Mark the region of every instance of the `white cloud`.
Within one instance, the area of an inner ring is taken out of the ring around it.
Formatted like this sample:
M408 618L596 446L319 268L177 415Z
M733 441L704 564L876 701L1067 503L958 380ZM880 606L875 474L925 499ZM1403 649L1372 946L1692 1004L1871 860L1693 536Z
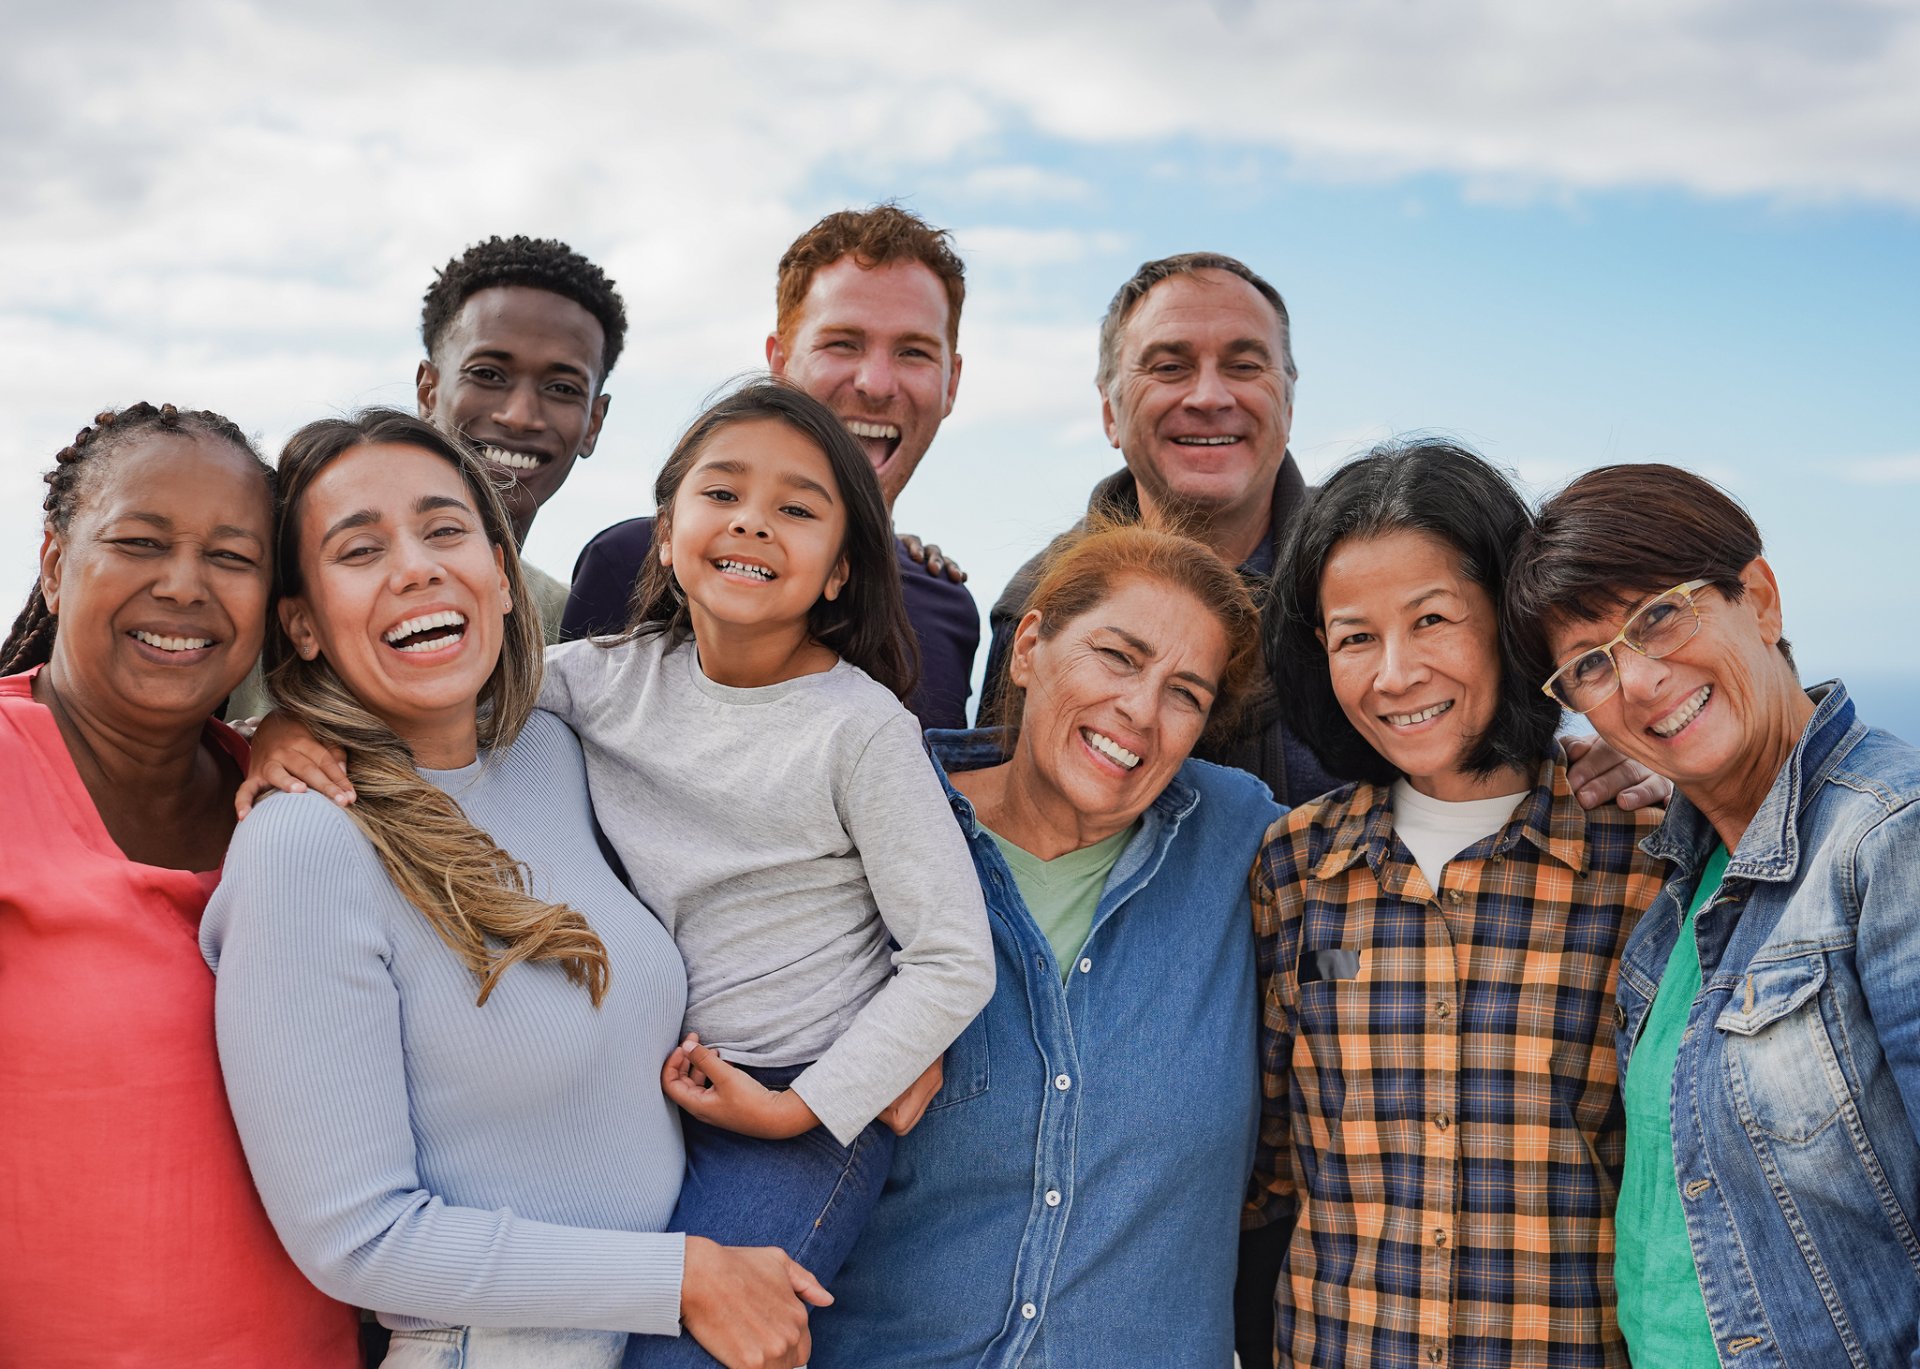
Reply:
M1920 484L1920 453L1859 459L1842 463L1843 477L1851 483L1867 485L1909 485Z

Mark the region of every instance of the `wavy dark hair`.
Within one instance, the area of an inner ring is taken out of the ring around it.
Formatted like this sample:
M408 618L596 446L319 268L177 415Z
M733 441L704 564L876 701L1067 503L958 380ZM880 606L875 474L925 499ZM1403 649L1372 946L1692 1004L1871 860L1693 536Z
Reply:
M401 410L372 408L353 416L312 421L290 437L279 462L280 506L276 522L276 610L264 653L267 685L276 705L323 743L343 749L356 801L346 812L373 845L388 877L475 975L483 1005L507 968L524 961L555 960L598 1006L607 988L609 971L604 944L578 911L533 897L526 868L470 821L452 797L419 775L409 745L359 701L324 656L303 660L278 620L277 601L305 593L299 533L303 501L319 475L339 458L363 446L386 444L418 448L455 466L472 498L491 546L500 552L514 609L505 620L500 656L478 697L478 741L489 751L510 747L536 704L542 671L542 640L503 504L479 460L428 422Z
M808 634L903 699L913 692L919 672L918 643L906 614L891 524L874 471L855 439L831 410L793 384L758 375L724 394L683 435L655 481L656 521L652 544L657 549L671 533L672 505L679 486L713 436L734 423L780 421L813 443L825 455L846 512L846 534L841 550L848 564L848 582L835 599L820 598L808 613ZM671 648L692 636L692 622L684 591L656 551L649 555L632 597L626 630L608 645L662 632Z
M1320 592L1325 567L1341 543L1404 531L1426 533L1457 550L1464 573L1489 594L1499 623L1500 686L1492 719L1461 764L1465 771L1482 777L1511 766L1530 773L1549 752L1562 715L1559 706L1541 693L1500 612L1507 580L1521 536L1532 526L1532 515L1509 479L1479 455L1457 442L1415 435L1382 445L1339 469L1321 487L1297 525L1278 563L1264 629L1264 647L1286 724L1334 775L1390 784L1402 773L1361 737L1334 696L1326 648L1319 635L1323 620Z

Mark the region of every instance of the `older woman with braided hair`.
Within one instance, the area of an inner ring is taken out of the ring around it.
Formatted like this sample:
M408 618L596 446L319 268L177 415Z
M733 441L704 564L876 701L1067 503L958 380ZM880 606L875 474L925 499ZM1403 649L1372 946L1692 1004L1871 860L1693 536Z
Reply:
M247 672L261 647L270 572L271 475L239 429L218 414L142 404L100 415L60 454L50 474L39 580L0 652L0 764L12 778L0 798L0 1173L0 1361L46 1368L112 1365L342 1368L358 1364L354 1314L310 1285L283 1251L255 1194L226 1102L215 1052L212 979L195 938L234 828L232 794L246 766L246 743L209 717Z

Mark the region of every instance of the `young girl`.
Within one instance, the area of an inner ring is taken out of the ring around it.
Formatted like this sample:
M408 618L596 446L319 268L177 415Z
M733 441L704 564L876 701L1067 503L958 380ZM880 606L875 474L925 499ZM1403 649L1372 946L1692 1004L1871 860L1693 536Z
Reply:
M737 1245L779 1245L825 1283L838 1268L886 1179L894 1133L875 1119L914 1084L991 997L994 969L983 901L967 849L901 697L915 673L887 515L870 465L834 413L796 389L766 381L745 386L709 409L683 437L659 476L653 552L623 637L550 648L540 700L581 735L595 812L640 896L672 934L688 969L687 1037L664 1064L663 1088L686 1113L687 1171L671 1228ZM634 1337L627 1364L713 1363L689 1338ZM929 1090L922 1088L896 1121L909 1125Z

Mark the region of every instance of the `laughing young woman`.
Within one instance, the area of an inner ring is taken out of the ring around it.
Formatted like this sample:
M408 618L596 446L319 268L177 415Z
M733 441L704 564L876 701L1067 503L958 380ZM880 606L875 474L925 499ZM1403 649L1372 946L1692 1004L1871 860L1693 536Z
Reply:
M1338 471L1320 490L1282 564L1267 648L1289 721L1333 772L1365 777L1276 823L1253 870L1263 996L1265 1104L1251 1224L1293 1223L1276 1297L1278 1363L1320 1367L1621 1366L1628 1360L1613 1314L1611 1220L1623 1142L1613 1046L1613 994L1620 947L1659 889L1660 865L1637 849L1659 812L1580 807L1554 736L1561 709L1538 691L1499 627L1507 565L1530 515L1506 479L1474 454L1445 443L1421 442L1380 450Z
M541 649L525 588L503 509L478 463L416 417L378 409L353 420L321 420L294 434L281 461L279 631L267 642L267 681L279 707L320 741L343 748L357 801L347 812L313 791L268 797L236 832L225 878L202 926L202 947L216 968L219 1047L235 1117L266 1208L292 1256L323 1290L376 1312L396 1332L386 1364L414 1369L596 1369L617 1364L629 1332L692 1335L726 1365L791 1366L806 1359L805 1300L826 1295L780 1250L741 1250L663 1231L679 1191L683 1157L679 1126L658 1085L658 1069L676 1041L685 998L685 972L666 932L611 871L595 844L581 747L562 722L535 709Z

